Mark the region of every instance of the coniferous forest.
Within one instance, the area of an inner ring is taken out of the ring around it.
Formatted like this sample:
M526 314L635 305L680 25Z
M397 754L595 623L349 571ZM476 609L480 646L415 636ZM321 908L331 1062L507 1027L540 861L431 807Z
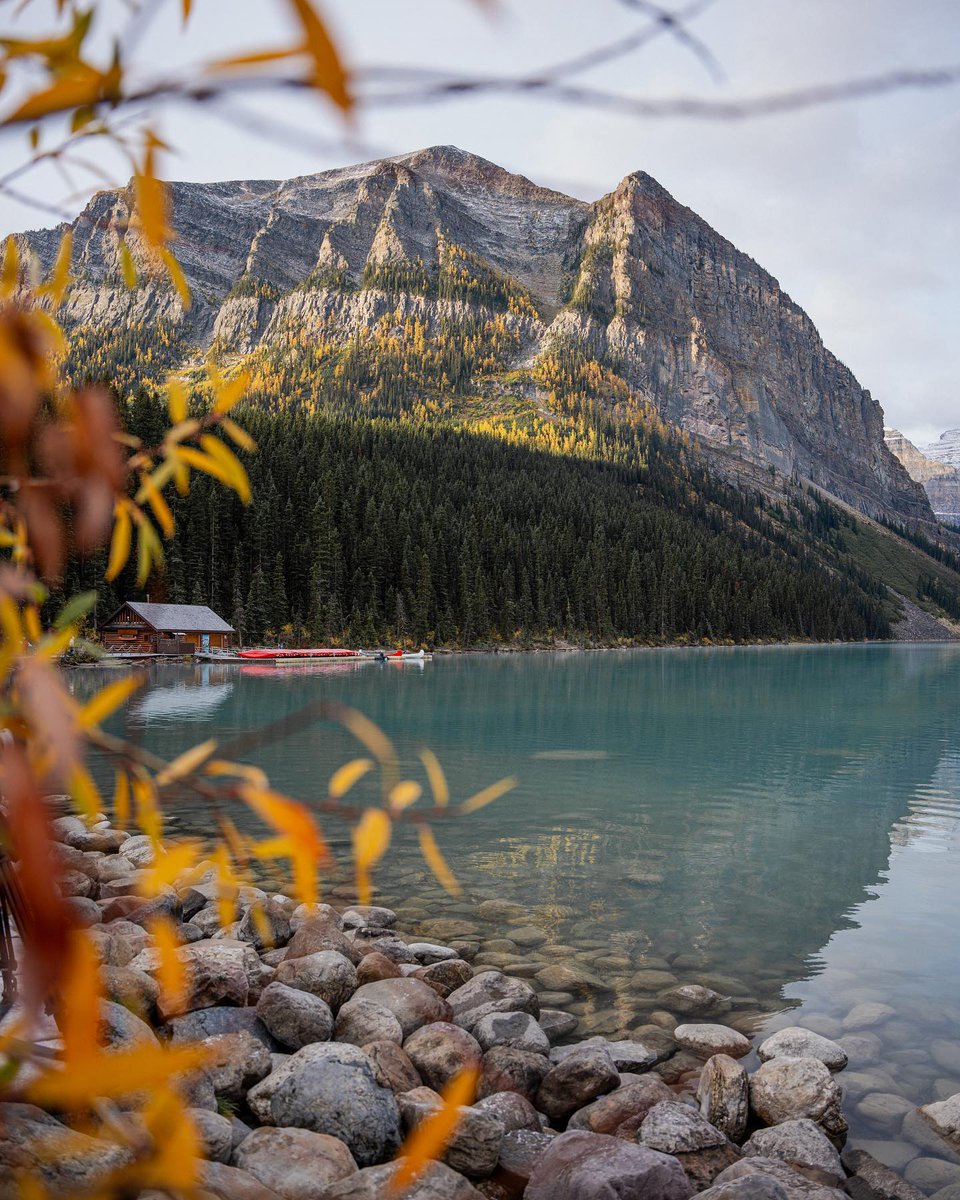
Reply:
M595 423L590 454L578 456L539 449L535 443L435 424L256 406L238 414L260 448L246 459L256 502L248 508L206 478L195 477L189 496L176 502L177 536L163 574L154 576L145 590L152 600L209 604L235 626L248 644L270 636L349 644L524 645L567 639L581 643L668 642L679 640L856 639L888 635L882 588L839 555L825 567L822 542L814 549L815 505L804 519L769 511L762 498L715 481L676 437L658 423ZM129 430L150 444L160 438L166 414L162 401L143 391L126 409ZM138 594L130 567L101 597L101 618L117 603ZM65 591L95 585L102 563L72 564Z

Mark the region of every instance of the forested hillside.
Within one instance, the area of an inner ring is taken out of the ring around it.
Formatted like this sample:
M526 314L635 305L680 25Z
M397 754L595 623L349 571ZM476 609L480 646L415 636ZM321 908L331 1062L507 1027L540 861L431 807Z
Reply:
M253 641L270 634L363 644L400 641L438 645L528 644L564 639L585 643L690 639L869 638L889 633L880 587L838 555L835 568L826 568L808 544L812 533L774 519L760 500L713 481L678 439L655 423L595 423L592 438L572 454L541 449L529 434L480 434L462 429L284 409L273 415L255 406L239 415L260 445L248 462L256 502L248 508L204 478L195 478L190 495L175 505L178 535L165 572L147 585L151 599L210 604ZM143 393L127 410L129 429L151 443L163 429L163 404ZM118 599L136 594L134 580L125 573L102 599L101 614ZM95 583L99 565L72 566L68 589Z

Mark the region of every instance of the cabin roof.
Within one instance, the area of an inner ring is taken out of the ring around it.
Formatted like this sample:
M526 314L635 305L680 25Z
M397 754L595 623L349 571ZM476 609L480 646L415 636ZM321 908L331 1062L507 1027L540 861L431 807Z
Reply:
M113 625L123 608L128 608L138 615L157 632L170 632L231 633L236 631L210 608L204 605L192 605L164 604L128 601L117 610L104 625Z

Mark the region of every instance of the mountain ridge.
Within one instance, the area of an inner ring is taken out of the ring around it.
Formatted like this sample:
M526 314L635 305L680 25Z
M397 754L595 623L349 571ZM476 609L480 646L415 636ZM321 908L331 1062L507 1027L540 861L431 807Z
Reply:
M722 473L772 485L776 475L816 485L870 515L911 525L935 524L926 496L884 444L881 407L827 348L809 317L768 273L643 171L632 172L610 193L592 204L546 188L456 147L434 147L295 179L170 185L177 253L195 298L189 313L167 282L150 274L150 259L131 225L130 188L97 193L74 224L76 283L64 311L67 325L95 343L106 326L135 333L162 322L172 332L164 367L189 369L212 349L229 367L246 358L268 365L305 347L320 364L317 381L343 367L358 339L401 344L407 368L416 342L437 362L391 404L427 403L457 414L476 402L499 419L505 411L540 416L553 412L553 393L544 381L554 363L574 355L582 392L598 404L646 406L690 437ZM24 256L49 271L62 230L18 235ZM350 402L384 404L390 381L365 369ZM140 270L140 285L131 293L121 283L119 243L124 237ZM458 361L454 380L444 365L453 346Z

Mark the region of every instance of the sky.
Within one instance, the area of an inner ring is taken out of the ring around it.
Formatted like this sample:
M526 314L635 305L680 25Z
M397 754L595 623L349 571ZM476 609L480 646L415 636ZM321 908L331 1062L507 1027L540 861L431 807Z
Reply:
M162 165L168 179L282 178L449 142L555 188L591 200L609 192L629 172L643 169L769 271L811 316L826 343L882 405L886 420L922 447L960 421L960 85L909 91L746 121L639 118L533 96L490 95L423 104L364 107L350 132L320 96L246 95L224 107L166 105L156 121L174 151ZM709 50L711 64L672 37L660 36L636 53L575 76L581 84L630 96L732 99L910 69L960 65L960 4L955 0L707 0L688 28ZM647 24L641 0L328 0L321 6L349 64L356 69L419 67L455 76L528 75L618 39ZM207 57L284 44L293 34L288 0L195 0L192 22L183 32L176 0L140 0L156 16L142 28L136 55L140 79L183 71ZM106 182L125 182L129 169L105 148L86 144L83 155L101 174L74 173L68 182L50 166L17 178L16 188L30 203L0 193L0 233L58 222L45 205L76 213L88 193ZM0 32L15 28L24 36L49 26L53 0L35 0L15 22L16 0L0 0ZM126 20L127 0L101 0L102 20L93 44L107 48L111 29ZM0 133L0 176L24 159L23 137ZM676 13L691 0L656 0Z

